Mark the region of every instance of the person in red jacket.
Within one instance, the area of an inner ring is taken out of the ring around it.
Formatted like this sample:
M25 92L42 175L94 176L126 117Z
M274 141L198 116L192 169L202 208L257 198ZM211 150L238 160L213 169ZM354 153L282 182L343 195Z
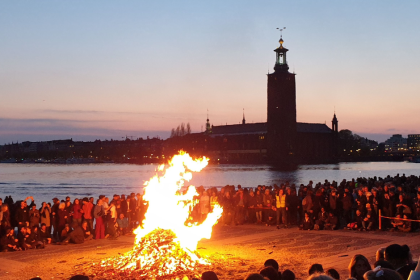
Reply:
M79 199L76 198L74 201L73 206L73 221L78 223L78 225L81 225L82 223L82 215L83 217L82 209L82 205L80 203Z
M83 204L82 208L83 220L87 222L90 230L93 231L93 226L92 211L94 204L89 201L87 197L86 197L84 198L83 199Z

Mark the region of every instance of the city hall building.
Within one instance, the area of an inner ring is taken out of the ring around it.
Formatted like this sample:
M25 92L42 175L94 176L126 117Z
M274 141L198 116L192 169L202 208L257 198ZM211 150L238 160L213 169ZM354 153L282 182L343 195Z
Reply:
M273 72L267 75L267 122L257 123L247 123L244 116L241 124L214 126L210 124L209 118L207 118L206 129L204 133L196 133L184 136L182 142L172 139L169 143L178 143L177 148L183 148L191 152L206 154L212 159L221 162L243 163L248 162L262 162L278 164L321 163L334 161L337 149L338 131L338 121L334 112L331 128L321 123L303 123L297 122L296 101L296 82L294 73L290 73L286 57L288 49L283 46L283 38L279 40L280 46L274 50L276 54L276 60Z

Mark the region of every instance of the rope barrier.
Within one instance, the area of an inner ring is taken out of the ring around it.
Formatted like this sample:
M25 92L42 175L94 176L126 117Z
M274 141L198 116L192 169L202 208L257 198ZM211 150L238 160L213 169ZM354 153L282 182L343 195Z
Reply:
M409 221L416 222L420 222L420 220L404 219L405 218L390 217L382 216L381 214L381 210L379 210L379 228L381 231L382 227L381 229L382 225L382 221L381 218L396 220Z

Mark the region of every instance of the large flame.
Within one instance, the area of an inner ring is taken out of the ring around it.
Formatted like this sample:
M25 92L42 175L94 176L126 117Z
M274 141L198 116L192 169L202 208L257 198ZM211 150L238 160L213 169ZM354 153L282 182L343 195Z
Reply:
M185 224L195 203L194 196L198 195L194 186L190 186L185 194L181 194L181 189L184 185L184 182L191 180L193 174L189 171L198 172L208 165L209 159L205 157L194 160L186 153L182 152L174 156L169 163L169 167L165 170L165 174L160 177L156 175L149 181L145 183L145 192L143 199L149 203L143 224L143 228L139 227L135 230L136 238L136 242L156 228L173 231L180 243L181 247L186 248L192 251L196 250L198 241L204 238L210 239L213 226L221 216L223 210L218 204L214 207L213 212L209 213L205 221L199 225L197 224ZM164 170L164 165L160 165L159 170Z
M207 261L199 256L196 251L198 242L203 238L210 239L213 228L222 214L223 210L217 203L202 223L190 223L189 218L192 210L197 201L193 198L198 195L194 186L189 186L186 192L181 193L185 182L191 180L193 172L198 172L208 165L209 159L205 157L193 160L187 153L181 152L174 156L167 166L161 165L158 169L162 176L156 175L145 184L143 200L147 201L148 207L143 224L135 230L136 240L133 250L116 259L111 259L102 261L102 267L106 269L117 269L129 274L133 271L142 276L148 276L152 278L172 275L193 270L198 264L207 264Z

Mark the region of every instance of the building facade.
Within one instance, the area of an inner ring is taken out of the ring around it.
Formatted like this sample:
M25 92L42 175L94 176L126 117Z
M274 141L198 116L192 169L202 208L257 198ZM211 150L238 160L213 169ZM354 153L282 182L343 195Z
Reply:
M408 150L413 151L420 151L420 134L409 134L407 140L407 146Z

